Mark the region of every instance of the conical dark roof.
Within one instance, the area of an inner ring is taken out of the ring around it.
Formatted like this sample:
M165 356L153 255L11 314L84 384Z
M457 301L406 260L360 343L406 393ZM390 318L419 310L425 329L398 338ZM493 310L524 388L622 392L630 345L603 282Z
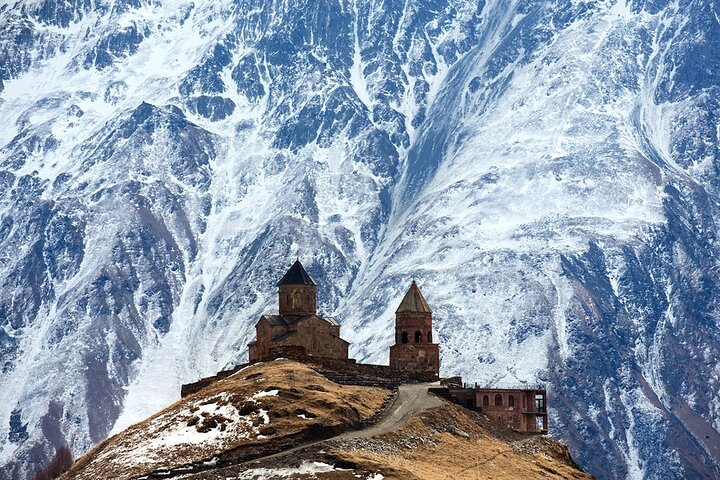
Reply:
M397 313L410 312L431 313L431 310L414 280L400 304L396 312Z
M278 286L283 285L311 285L316 286L316 284L312 278L303 267L299 260L296 261L277 284Z

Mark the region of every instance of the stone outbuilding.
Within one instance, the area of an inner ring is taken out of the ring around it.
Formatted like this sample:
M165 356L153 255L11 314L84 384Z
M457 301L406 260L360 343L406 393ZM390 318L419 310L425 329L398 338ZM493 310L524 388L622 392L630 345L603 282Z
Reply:
M433 374L434 378L439 378L439 344L433 343L432 324L432 312L414 280L396 311L395 340L395 345L390 347L390 368L394 370L419 373L423 372Z
M547 389L541 385L500 388L484 387L477 384L464 384L461 377L441 379L441 388L433 388L433 392L467 408L480 412L493 419L504 428L522 432L547 433L548 427L547 400Z
M548 432L548 422L546 406L547 394L545 388L527 389L507 389L497 388L491 389L475 388L474 393L474 408L495 419L507 428L519 431L530 432Z
M334 318L317 315L317 285L298 260L290 268L278 283L279 307L279 315L270 314L262 315L256 325L256 341L249 343L249 360L252 361L268 357L272 347L301 347L307 355L348 360L349 343L340 337L340 326Z

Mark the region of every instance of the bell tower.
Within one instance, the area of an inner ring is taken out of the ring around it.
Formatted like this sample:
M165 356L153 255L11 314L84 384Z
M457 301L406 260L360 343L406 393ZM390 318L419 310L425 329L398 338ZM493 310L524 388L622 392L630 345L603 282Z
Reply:
M279 312L281 316L303 316L316 314L316 284L301 264L299 260L296 261L277 284L279 297Z
M390 367L395 370L422 373L434 374L435 378L439 376L439 344L433 343L432 328L432 312L414 280L396 311L395 344L390 349Z

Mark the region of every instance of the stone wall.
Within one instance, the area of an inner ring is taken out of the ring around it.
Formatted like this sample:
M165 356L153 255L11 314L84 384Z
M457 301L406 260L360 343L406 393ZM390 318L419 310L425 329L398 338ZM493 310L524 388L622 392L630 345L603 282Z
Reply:
M524 431L546 431L548 427L546 408L536 409L535 395L541 395L545 400L546 396L545 390L494 389L475 389L475 404L482 412L496 420L508 428ZM537 425L539 420L541 425Z
M390 367L399 371L428 372L434 373L436 380L439 376L439 344L397 344L390 347Z
M249 359L253 361L268 356L271 348L278 345L286 346L295 345L302 346L308 355L312 355L335 358L348 358L349 344L340 338L340 327L332 324L318 316L313 316L291 324L274 326L269 324L268 319L261 319L256 326L256 343L249 346ZM279 340L272 340L285 334L289 335Z
M306 349L302 346L298 345L276 345L269 349L269 355L261 360L272 360L280 358L284 358L294 360L304 359L307 355Z
M296 345L304 347L307 355L334 358L347 359L349 344L339 337L339 327L331 324L319 317L315 316L299 322L293 326L294 334L283 341L275 342L275 345Z
M278 293L279 298L279 312L281 316L294 315L312 315L316 313L316 287L312 285L280 285Z
M182 385L181 390L181 398L192 394L221 379L229 376L243 368L258 362L270 361L280 358L284 358L305 363L313 367L316 371L335 383L357 385L374 386L392 388L404 383L418 383L433 382L439 379L434 372L411 372L394 370L385 365L361 364L357 363L355 359L346 359L311 356L307 355L304 347L296 345L279 345L271 347L269 355L235 367L233 369L219 372L214 376L205 378L193 383Z
M420 343L432 343L427 339L432 337L432 318L430 313L420 312L404 312L396 314L396 344L402 344L402 332L408 333L408 343L415 343L415 333L420 332L421 336Z
M249 357L251 361L267 355L270 347L270 341L274 334L272 326L269 324L267 320L261 319L256 325L256 345L249 347Z

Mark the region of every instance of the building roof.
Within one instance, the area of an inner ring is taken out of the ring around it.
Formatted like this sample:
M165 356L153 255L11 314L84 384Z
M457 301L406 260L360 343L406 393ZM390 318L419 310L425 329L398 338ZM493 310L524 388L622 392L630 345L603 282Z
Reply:
M288 316L284 319L289 323L293 323L297 324L303 322L312 318L318 318L334 326L339 326L339 323L332 317L325 317L315 314L299 316Z
M431 310L419 289L415 281L413 281L405 296L396 311L396 313L410 312L421 313L431 313Z
M266 319L269 323L271 325L276 326L281 325L285 325L288 323L285 319L285 318L279 315L263 315L262 314L261 319Z
M265 320L272 326L282 326L300 323L311 318L316 317L334 326L340 326L336 319L332 317L324 317L314 314L310 315L296 316L266 315L261 315L260 320Z
M309 285L316 286L316 284L312 278L303 267L299 260L297 260L284 275L277 285Z
M294 331L289 331L277 336L272 338L271 341L274 342L285 340L294 336L299 332L292 330ZM336 335L332 334L331 335L332 337L337 339L346 344L350 345L350 342Z

